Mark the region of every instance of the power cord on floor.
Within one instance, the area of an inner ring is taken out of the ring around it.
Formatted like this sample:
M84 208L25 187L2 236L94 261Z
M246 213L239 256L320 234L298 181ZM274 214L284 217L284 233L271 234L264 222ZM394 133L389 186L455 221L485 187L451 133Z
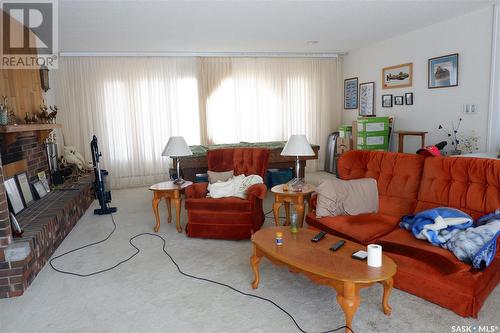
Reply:
M56 271L60 273L81 277L87 277L103 273L114 269L130 260L140 253L140 249L133 244L133 241L137 238L146 235L156 237L161 239L163 243L163 251L175 266L180 274L187 277L198 280L207 282L228 288L242 295L258 299L270 303L287 315L301 332L307 333L297 322L293 316L289 312L273 301L267 298L253 294L247 293L240 290L227 284L206 278L195 276L184 272L170 254L166 250L166 240L160 235L147 232L137 234L129 239L129 243L135 250L135 252L127 258L110 267L97 271L85 274L77 273L69 271L66 271L56 268L53 263L56 260L69 254L107 241L113 234L116 231L117 227L113 214L110 214L113 225L112 231L102 240L85 245L63 253L52 258L49 261L50 266ZM355 333L351 328L344 325L335 329L319 332L322 333L331 333L339 331L343 329L349 330L350 332Z

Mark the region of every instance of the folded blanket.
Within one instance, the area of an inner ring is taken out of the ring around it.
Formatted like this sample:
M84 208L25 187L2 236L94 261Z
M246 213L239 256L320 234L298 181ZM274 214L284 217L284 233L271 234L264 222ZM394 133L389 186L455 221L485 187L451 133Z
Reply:
M483 269L489 265L493 260L495 256L497 247L496 244L497 239L500 234L500 219L490 219L483 225L469 228L456 234L447 242L446 242L444 247L453 252L458 259L471 265L477 269Z
M457 209L445 207L440 207L420 212L413 216L404 216L400 224L401 227L411 231L416 238L426 240L435 246L439 246L445 243L455 234L459 231L466 229L473 224L473 219L468 215Z
M483 269L491 263L495 257L497 246L497 240L500 234L500 210L482 217L473 224L471 217L463 212L452 208L441 207L421 212L413 216L405 216L400 223L401 227L411 231L415 237L421 239L429 241L433 245L440 246L451 251L460 260L471 265L477 269Z
M258 175L252 175L246 176L242 174L242 175L235 176L224 182L220 181L208 185L208 189L210 197L214 198L231 197L238 197L243 199L247 199L247 191L249 187L255 184L259 184L263 183L263 179Z

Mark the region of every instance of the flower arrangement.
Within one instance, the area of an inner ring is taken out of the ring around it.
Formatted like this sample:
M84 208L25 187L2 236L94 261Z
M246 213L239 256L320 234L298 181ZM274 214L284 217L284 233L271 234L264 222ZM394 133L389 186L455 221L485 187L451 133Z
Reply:
M478 145L480 137L480 136L477 135L475 131L472 131L470 136L460 135L458 136L459 140L458 149L464 153L471 153L475 152L479 150L479 145Z
M452 145L453 149L452 153L456 153L460 154L460 152L458 148L459 143L460 145L460 141L458 138L458 131L459 131L462 120L460 117L456 128L454 122L452 122L452 131L448 131L446 128L441 125L439 125L438 129L444 132L447 136L447 141Z

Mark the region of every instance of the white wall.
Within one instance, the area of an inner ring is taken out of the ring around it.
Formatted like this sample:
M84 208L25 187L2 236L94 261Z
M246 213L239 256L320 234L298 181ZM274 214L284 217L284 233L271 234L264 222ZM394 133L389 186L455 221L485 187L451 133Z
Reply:
M433 144L446 139L445 135L437 129L440 123L450 128L451 121L457 122L459 117L463 118L462 127L465 135L474 130L480 137L480 150L484 151L486 147L491 58L492 23L493 7L489 7L405 34L349 52L344 59L344 78L359 77L360 82L375 81L375 111L377 116L395 115L395 130L428 131L427 144ZM459 52L459 87L427 89L427 62L429 58L445 55ZM413 61L413 86L399 89L381 89L381 69L385 67ZM414 106L397 106L386 108L381 108L381 96L385 94L402 95L407 92L414 92ZM408 138L405 142L405 152L415 152L419 145L419 138ZM343 110L342 122L348 124L357 118L357 110ZM474 115L465 115L462 108L465 103L473 103L478 105L478 113ZM393 138L393 148L397 149L397 141Z

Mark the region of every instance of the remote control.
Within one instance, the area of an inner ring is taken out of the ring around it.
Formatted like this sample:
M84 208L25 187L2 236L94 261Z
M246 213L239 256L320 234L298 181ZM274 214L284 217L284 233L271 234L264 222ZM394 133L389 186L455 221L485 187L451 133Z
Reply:
M339 241L332 245L330 248L331 251L336 251L340 248L345 244L345 241L343 240L339 240Z
M326 234L326 232L325 231L321 231L321 232L314 236L311 240L313 242L319 242Z

